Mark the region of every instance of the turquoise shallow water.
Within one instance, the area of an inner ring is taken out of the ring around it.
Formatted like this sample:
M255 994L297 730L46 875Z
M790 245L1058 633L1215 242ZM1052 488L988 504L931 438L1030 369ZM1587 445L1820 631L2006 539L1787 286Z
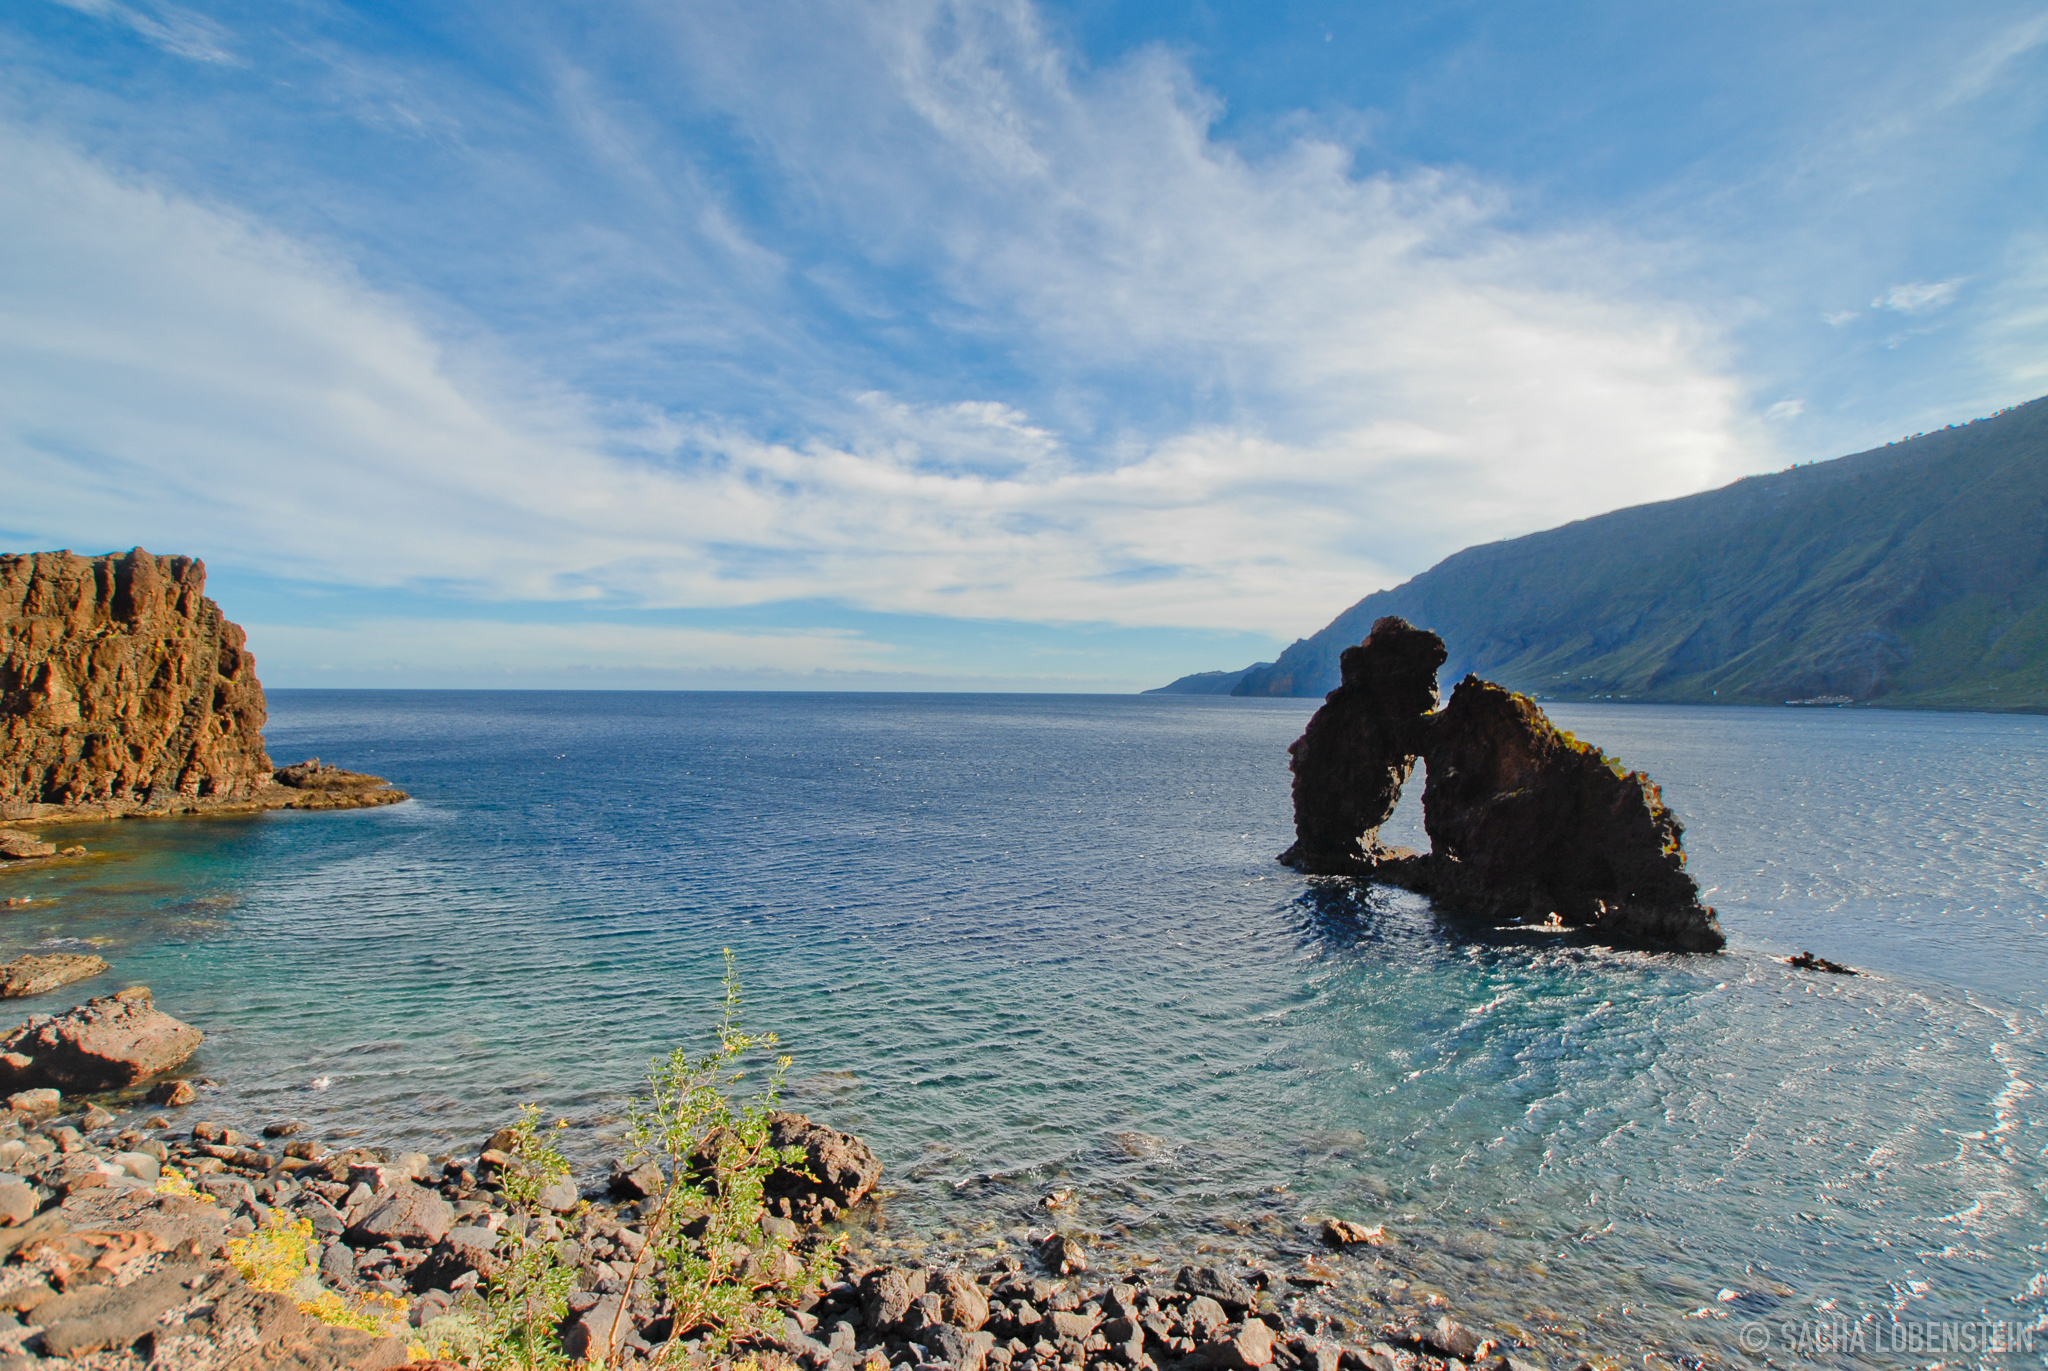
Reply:
M425 1150L467 1149L529 1098L578 1119L593 1164L649 1054L705 1038L723 945L737 952L757 1022L795 1052L794 1103L870 1139L887 1163L886 1223L900 1237L983 1243L1047 1221L1039 1196L1073 1186L1076 1223L1110 1246L1167 1250L1301 1244L1304 1215L1339 1211L1398 1231L1401 1273L1480 1321L1579 1334L1577 1346L1620 1351L1648 1342L1742 1363L1742 1332L1761 1320L1782 1363L1787 1327L2037 1326L2036 1350L1961 1360L2037 1366L2048 1352L2048 822L2048 719L1875 712L1560 706L1557 720L1663 780L1732 945L1720 958L1659 957L1493 938L1440 924L1420 899L1302 880L1271 860L1291 836L1284 748L1307 719L1307 702L1130 698L276 692L269 738L280 761L308 755L390 776L418 798L391 810L68 829L100 854L80 868L0 875L0 894L36 896L0 923L7 954L52 938L102 940L117 973L210 1033L197 1067L222 1083L207 1112L257 1122L280 1115ZM1876 973L1849 980L1796 974L1772 959L1803 946ZM1937 1359L1867 1345L1853 1361L1899 1366Z

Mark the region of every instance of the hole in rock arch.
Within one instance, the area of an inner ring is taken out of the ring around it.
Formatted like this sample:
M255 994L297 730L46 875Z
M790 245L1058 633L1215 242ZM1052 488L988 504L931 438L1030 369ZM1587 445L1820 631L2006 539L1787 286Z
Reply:
M1418 760L1403 789L1394 813L1379 831L1379 839L1385 846L1410 848L1418 852L1429 852L1430 844L1424 826L1423 796L1426 783L1426 763Z

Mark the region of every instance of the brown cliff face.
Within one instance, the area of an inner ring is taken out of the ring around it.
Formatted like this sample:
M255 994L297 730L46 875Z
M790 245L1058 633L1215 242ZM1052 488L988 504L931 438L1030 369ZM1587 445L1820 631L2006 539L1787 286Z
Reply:
M192 557L152 555L140 549L90 558L59 552L0 556L0 817L36 823L60 818L285 807L299 792L275 785L262 734L267 706L243 632L204 593L205 565ZM372 803L405 797L390 790Z
M62 552L0 557L0 717L7 731L0 747L0 802L70 805L115 800L170 804L173 797L242 797L267 782L272 769L263 744L265 701L242 633L204 593L204 564L187 557L159 557L139 550L89 559Z
M1726 943L1712 910L1700 904L1696 885L1684 868L1681 826L1650 779L1556 729L1532 700L1468 675L1445 708L1435 713L1435 673L1446 657L1441 639L1391 616L1377 621L1367 642L1343 655L1344 678L1293 748L1297 841L1280 860L1307 872L1379 880L1431 894L1444 907L1499 921L1575 927L1616 943L1712 952ZM1433 851L1426 855L1384 848L1378 837L1418 756L1428 765L1423 814Z

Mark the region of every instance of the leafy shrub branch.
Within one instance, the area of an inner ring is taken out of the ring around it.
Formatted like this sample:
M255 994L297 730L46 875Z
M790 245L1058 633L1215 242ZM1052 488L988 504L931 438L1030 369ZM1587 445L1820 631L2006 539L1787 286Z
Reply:
M653 1355L656 1363L680 1363L691 1346L714 1357L773 1326L788 1305L829 1277L841 1244L817 1242L800 1249L793 1224L767 1216L764 1194L767 1179L780 1168L808 1172L804 1148L773 1145L772 1122L791 1058L776 1054L754 1094L740 1100L750 1060L778 1048L776 1035L751 1033L741 1024L742 990L732 952L727 949L716 1046L696 1056L681 1048L651 1062L645 1094L629 1105L628 1163L655 1160L662 1174L661 1188L643 1204L645 1240L589 1353L592 1366L615 1366L636 1302L653 1307L652 1328L666 1321L667 1334ZM434 1352L496 1371L553 1371L568 1364L559 1336L576 1273L564 1260L563 1244L527 1234L503 1271L487 1283L481 1319L472 1309L435 1320L426 1331ZM541 1193L570 1171L536 1105L527 1105L515 1126L500 1184L510 1206L536 1213Z

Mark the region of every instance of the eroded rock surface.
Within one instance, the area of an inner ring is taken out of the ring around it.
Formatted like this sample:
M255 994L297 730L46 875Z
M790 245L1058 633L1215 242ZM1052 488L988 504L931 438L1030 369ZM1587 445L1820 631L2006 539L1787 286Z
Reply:
M147 987L131 987L115 995L97 998L59 1015L35 1015L0 1040L0 1093L50 1087L69 1095L86 1094L135 1085L188 1059L204 1039L201 1031L153 1007Z
M765 1180L764 1197L770 1210L803 1225L823 1223L854 1207L871 1192L881 1175L881 1163L867 1144L854 1135L839 1132L799 1114L779 1112L771 1117L770 1143L777 1148L803 1147L808 1173L780 1167Z
M0 799L50 804L245 795L266 784L272 769L261 734L267 711L243 634L204 593L205 566L195 558L152 555L140 549L90 559L63 552L0 556L0 714L6 729L0 748Z
M25 954L0 968L0 998L23 998L42 994L68 984L102 974L109 969L109 964L98 955L57 953L53 954Z
M244 634L205 593L205 565L193 557L153 555L140 549L88 558L65 551L0 556L0 818L33 824L141 813L352 807L406 798L374 778L311 789L277 779L261 733L268 711ZM354 777L310 763L314 771Z
M1450 909L1502 922L1579 927L1609 942L1695 951L1717 951L1726 941L1685 867L1681 827L1652 780L1555 728L1531 699L1469 675L1437 713L1435 674L1447 655L1436 636L1390 616L1377 622L1367 642L1343 654L1344 680L1293 747L1297 841L1280 859L1306 872L1379 880L1428 893ZM1378 835L1418 757L1428 766L1423 811L1433 850L1424 856L1383 847Z

